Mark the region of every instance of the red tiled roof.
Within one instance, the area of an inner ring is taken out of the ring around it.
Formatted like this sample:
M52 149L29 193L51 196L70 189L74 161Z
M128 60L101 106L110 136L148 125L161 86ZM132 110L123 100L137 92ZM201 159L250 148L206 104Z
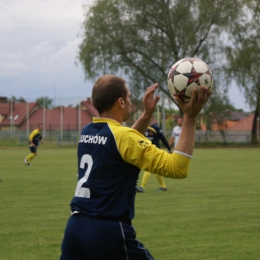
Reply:
M61 129L61 123L62 125L62 129L67 130L76 130L80 129L92 121L92 115L86 110L80 110L79 112L77 108L69 107L60 107L52 109L39 109L30 117L29 122L30 129L36 128L39 124L43 124L45 121L45 130L57 130ZM25 130L26 128L26 122L18 129ZM78 119L80 115L80 120ZM45 113L45 118L44 116Z
M14 123L19 129L23 130L27 129L27 125L26 121L27 117L27 113L29 110L29 126L31 130L37 127L39 123L45 123L45 130L51 129L53 130L61 128L61 122L65 131L67 129L72 130L76 130L80 129L84 126L92 121L93 116L98 116L98 112L94 107L90 98L87 98L87 100L80 103L80 109L72 107L59 107L51 109L43 109L38 103L34 102L30 103L22 102L13 102L13 115ZM243 118L241 117L239 121L226 120L227 130L251 130L254 117L254 113L248 116ZM0 126L10 126L10 102L7 103L0 103L0 114L5 117L0 124ZM216 125L213 125L212 130L217 130L220 128ZM205 131L205 126L202 126L201 129ZM43 116L45 110L45 118Z
M29 110L29 128L32 129L36 128L39 124L43 124L45 121L45 130L51 129L53 130L61 128L61 123L63 129L77 130L80 129L87 124L92 121L92 116L98 116L98 112L93 106L90 98L88 98L87 101L82 101L81 104L80 109L71 107L59 107L51 109L43 109L39 104L35 102L31 103L21 102L13 102L13 115L14 125L18 127L18 129L23 130L27 129L27 114ZM0 114L6 117L0 122L0 126L10 126L10 119L11 111L10 103L0 103Z
M7 103L0 103L0 114L3 115L7 115L9 112L9 104Z
M234 131L248 131L252 130L253 121L254 117L254 114L252 114L247 117L241 118L240 120L236 121L227 120L225 123L227 124L227 129L225 130ZM221 128L216 124L215 123L212 127L212 130L217 131ZM201 128L201 130L206 130L206 129L205 125L202 125ZM224 127L223 128L224 130Z
M247 117L243 118L234 124L229 127L228 130L252 130L253 121L254 117L254 114L251 115Z
M87 110L91 113L91 115L95 117L98 116L98 112L93 105L91 99L89 98L88 97L86 101L82 101L81 103L81 107L84 106L85 106Z
M12 110L13 118L14 122L13 120L14 125L18 126L24 122L22 121L25 121L27 117L27 111L30 111L30 113L39 108L41 107L35 102L30 103L22 102L14 102L13 105L13 112ZM0 104L1 105L7 105L7 110L9 111L5 114L6 116L1 123L2 126L9 125L10 125L10 118L11 114L10 107L10 103L6 103L4 104ZM28 103L28 108L27 106Z

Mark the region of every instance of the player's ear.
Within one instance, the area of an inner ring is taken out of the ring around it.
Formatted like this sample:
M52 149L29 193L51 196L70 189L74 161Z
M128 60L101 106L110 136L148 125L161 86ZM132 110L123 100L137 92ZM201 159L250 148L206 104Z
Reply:
M121 105L124 105L124 101L122 99L121 101Z
M124 102L123 98L120 98L119 97L118 102L120 106L124 106L125 100Z

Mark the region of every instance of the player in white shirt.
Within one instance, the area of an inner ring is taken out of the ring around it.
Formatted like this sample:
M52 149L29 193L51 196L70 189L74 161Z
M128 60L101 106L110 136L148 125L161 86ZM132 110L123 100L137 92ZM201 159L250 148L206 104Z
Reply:
M172 147L173 142L174 144L174 148L175 148L179 140L182 130L183 119L180 115L177 120L177 126L174 127L172 131L172 135L169 142L170 147Z

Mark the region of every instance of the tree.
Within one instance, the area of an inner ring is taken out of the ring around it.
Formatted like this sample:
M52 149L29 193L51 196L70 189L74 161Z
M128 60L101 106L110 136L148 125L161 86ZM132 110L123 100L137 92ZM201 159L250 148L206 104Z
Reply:
M255 112L252 129L252 143L257 143L257 121L259 120L260 102L260 78L259 74L260 62L260 2L257 0L253 0L249 1L246 1L246 7L244 10L244 14L240 20L235 21L236 24L233 29L233 33L230 38L230 45L226 49L228 64L226 67L229 72L240 87L244 92L246 99L246 101Z
M129 0L99 0L86 11L85 17L83 41L79 47L79 53L78 57L84 68L86 78L94 79L101 73L118 73L127 78L131 91L138 96L144 91L147 86L154 82L159 82L159 89L164 93L174 102L172 95L168 91L166 79L168 71L174 62L187 56L200 58L210 65L212 69L220 65L218 57L223 51L224 47L223 42L224 32L239 15L242 7L242 0L227 1L217 0L210 1L206 0L156 0L152 1L144 0L135 1Z
M14 96L12 96L11 99L13 102L26 102L26 100L22 97L17 98Z
M215 126L220 133L222 137L224 142L225 142L225 138L227 127L227 120L230 111L234 110L234 108L230 103L229 99L225 93L218 93L214 92L213 94L213 98L207 103L206 104L204 108L204 112L201 116L200 114L198 121L201 123L198 127L199 130L202 123L206 125L206 135L209 134L207 133L212 134L212 126Z
M46 96L45 97L43 96L38 98L37 97L36 102L43 107L47 108L51 108L52 106L52 104L53 100Z

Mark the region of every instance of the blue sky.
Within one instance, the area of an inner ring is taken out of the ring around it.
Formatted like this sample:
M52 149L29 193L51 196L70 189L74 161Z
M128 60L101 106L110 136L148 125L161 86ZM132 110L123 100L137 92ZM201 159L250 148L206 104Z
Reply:
M0 5L0 96L14 97L23 97L28 101L32 101L41 96L47 96L55 100L59 103L73 103L77 100L84 100L91 95L91 90L93 82L85 81L83 69L80 64L77 66L75 65L78 46L81 42L82 29L81 26L84 20L84 15L83 4L92 4L93 0L27 0L1 0ZM250 109L246 106L243 96L235 85L230 92L230 98L235 107L248 111Z

